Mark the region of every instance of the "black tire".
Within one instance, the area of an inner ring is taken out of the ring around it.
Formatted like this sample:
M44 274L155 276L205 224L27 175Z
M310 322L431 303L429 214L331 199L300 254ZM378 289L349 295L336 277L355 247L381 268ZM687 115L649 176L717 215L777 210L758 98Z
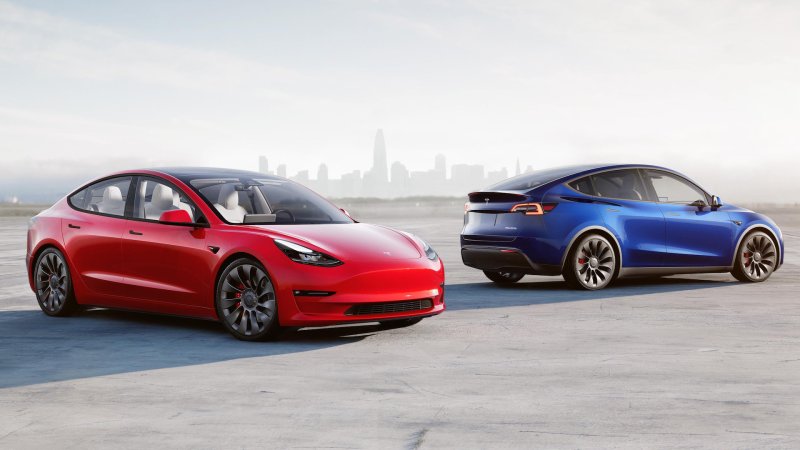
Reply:
M769 235L762 231L756 230L745 236L736 252L734 267L731 273L737 280L744 282L762 282L768 279L772 274L777 266L778 258L777 244L772 239Z
M259 341L276 339L281 333L278 317L277 300L271 280L268 273L262 264L251 258L239 258L228 264L222 271L218 280L215 296L215 308L220 321L231 334L238 339L246 341Z
M396 328L402 328L411 326L417 324L423 320L422 316L417 318L403 319L384 321L380 322L381 327L389 329Z
M598 290L606 287L617 277L617 253L612 243L601 234L588 234L575 242L568 254L562 275L569 285L576 288L587 290Z
M523 278L525 274L520 272L492 271L483 271L486 277L495 283L500 284L512 284L517 282Z
M67 316L75 312L78 308L74 293L70 272L64 256L57 248L48 248L40 253L33 267L33 273L37 302L44 313L50 316Z

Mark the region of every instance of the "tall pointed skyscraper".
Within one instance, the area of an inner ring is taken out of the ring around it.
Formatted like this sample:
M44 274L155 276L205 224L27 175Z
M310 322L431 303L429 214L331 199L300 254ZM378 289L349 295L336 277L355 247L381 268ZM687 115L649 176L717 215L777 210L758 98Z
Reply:
M521 170L519 158L517 158L516 163L516 171L515 175L519 175L521 174Z
M382 129L379 129L375 137L373 156L373 165L371 172L375 182L382 184L388 183L388 166L387 155L384 137Z

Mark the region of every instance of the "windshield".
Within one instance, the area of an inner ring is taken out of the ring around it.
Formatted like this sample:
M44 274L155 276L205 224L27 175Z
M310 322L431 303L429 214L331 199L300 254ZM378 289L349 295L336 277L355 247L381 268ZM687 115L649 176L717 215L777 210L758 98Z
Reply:
M197 178L189 180L189 184L205 199L226 222L237 224L318 224L353 223L351 219L335 206L309 189L297 183L288 180L256 179L241 177L229 178Z
M487 190L529 190L546 183L592 168L594 166L568 166L535 171L525 173L505 180L488 187Z

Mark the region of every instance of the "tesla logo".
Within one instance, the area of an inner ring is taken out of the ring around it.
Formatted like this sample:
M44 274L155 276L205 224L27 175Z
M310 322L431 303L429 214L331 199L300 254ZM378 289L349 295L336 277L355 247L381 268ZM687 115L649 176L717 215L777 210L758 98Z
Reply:
M486 203L488 204L490 200L490 198L484 198L485 203Z
M391 256L391 252L388 251L384 251L383 254L387 256Z

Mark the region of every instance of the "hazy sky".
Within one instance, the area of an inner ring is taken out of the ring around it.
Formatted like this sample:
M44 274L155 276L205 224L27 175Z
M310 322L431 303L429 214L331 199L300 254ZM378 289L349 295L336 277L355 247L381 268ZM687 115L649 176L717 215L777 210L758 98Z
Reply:
M272 166L286 162L291 173L327 162L332 176L369 166L375 129L384 128L390 161L401 160L411 169L430 168L436 153L446 154L449 163L481 163L489 169L512 168L516 158L537 168L585 161L636 162L668 165L689 174L714 193L733 200L796 201L800 199L800 35L800 1L497 1L218 1L0 1L0 157L7 191L14 180L97 175L111 167L154 165L212 165L256 169L258 154L267 154Z

